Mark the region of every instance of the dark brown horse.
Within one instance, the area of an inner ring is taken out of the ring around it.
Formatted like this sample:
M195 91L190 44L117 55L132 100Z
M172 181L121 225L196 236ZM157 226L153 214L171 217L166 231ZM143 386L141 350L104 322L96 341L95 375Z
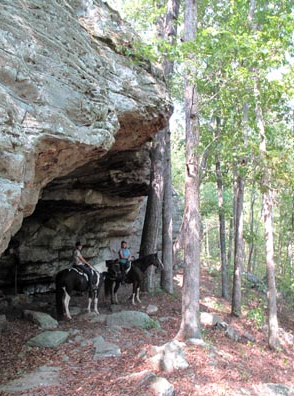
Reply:
M139 258L131 262L130 268L126 271L126 275L125 282L133 284L132 297L132 304L135 305L135 298L140 304L141 302L139 294L140 292L140 287L144 277L144 273L151 264L155 266L157 270L162 270L164 267L162 262L158 257L157 253L153 253ZM109 260L106 263L108 270L105 276L104 288L106 297L111 296L111 303L118 303L117 292L122 281L122 273L120 267L119 260Z

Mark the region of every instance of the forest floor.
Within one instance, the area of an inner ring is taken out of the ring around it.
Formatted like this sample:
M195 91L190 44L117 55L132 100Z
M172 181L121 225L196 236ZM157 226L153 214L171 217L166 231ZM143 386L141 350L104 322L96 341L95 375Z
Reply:
M167 379L174 387L176 396L247 395L263 395L256 389L260 384L271 383L293 386L294 370L293 340L289 345L284 340L278 352L268 349L266 328L261 323L263 314L260 310L264 297L258 292L251 290L244 294L242 318L233 318L230 314L230 303L220 297L220 282L219 275L213 275L203 270L201 278L201 311L213 313L231 326L235 327L241 335L248 333L255 339L251 342L242 336L241 342L236 342L226 337L224 331L208 325L201 330L205 346L186 345L185 350L185 358L190 367L169 373L160 372L151 367L149 359L142 359L142 349L148 350L152 344L159 346L172 340L178 332L181 320L181 289L182 275L180 271L175 277L175 293L171 296L159 291L153 295L142 294L142 305L134 307L129 303L122 304L121 310L146 310L148 304L157 305L158 311L155 318L161 318L161 329L118 328L110 329L104 325L80 321L75 316L71 322L60 322L58 330L74 329L88 339L102 335L108 342L113 342L120 347L122 354L118 357L93 360L93 345L87 344L78 347L73 343L66 342L55 349L25 348L26 341L41 332L36 325L27 321L12 312L7 312L8 328L0 337L0 385L5 384L24 373L31 372L41 366L59 367L62 371L62 383L44 388L40 386L25 392L11 393L0 392L4 396L12 395L47 396L59 395L106 396L146 396L151 394L134 373L141 373L147 370ZM293 311L290 315L282 304L279 308L279 325L289 336L293 334ZM119 291L119 297L124 298L130 294L130 286L123 286ZM79 304L87 305L87 296L77 297ZM99 312L111 313L105 303Z

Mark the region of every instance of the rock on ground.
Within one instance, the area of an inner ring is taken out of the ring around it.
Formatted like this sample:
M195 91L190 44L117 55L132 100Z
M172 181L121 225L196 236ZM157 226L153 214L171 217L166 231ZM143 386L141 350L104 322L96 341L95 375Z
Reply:
M0 391L7 392L11 394L21 392L27 392L31 389L42 386L43 387L59 385L62 381L60 374L60 368L54 367L43 366L30 373L23 374L21 377L14 380L4 385L0 386ZM30 393L25 393L28 395Z
M27 345L33 347L37 347L54 348L66 341L69 335L69 333L65 331L46 331L28 340Z

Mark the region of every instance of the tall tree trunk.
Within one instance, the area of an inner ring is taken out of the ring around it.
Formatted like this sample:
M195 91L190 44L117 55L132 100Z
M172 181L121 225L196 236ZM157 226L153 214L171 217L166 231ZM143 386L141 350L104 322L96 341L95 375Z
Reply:
M231 218L230 216L229 229L229 238L228 249L228 253L227 258L228 268L231 268L233 253L233 249L234 231L234 216L232 216Z
M174 44L175 40L177 36L177 32L178 20L180 4L180 0L167 0L167 9L165 21L165 28L164 30L165 34L165 38L170 44ZM174 69L174 62L166 58L164 60L164 76L168 79L172 76Z
M252 272L253 267L252 262L253 253L254 249L254 219L255 221L254 214L255 194L255 193L254 189L251 193L250 208L250 237L249 250L247 266L247 272Z
M221 166L219 156L216 151L215 157L216 165L215 163L216 171L217 184L218 200L219 224L220 245L221 255L221 263L222 285L222 295L225 299L229 299L228 284L228 275L226 255L226 243L225 222L225 218L223 200L223 186L222 179ZM219 136L220 120L218 116L216 119L215 137L217 140Z
M267 282L268 286L268 314L269 336L268 341L270 348L275 349L279 348L278 329L277 308L276 295L275 272L274 251L273 236L272 213L272 193L269 189L267 192L263 194L263 209L264 229L265 233L266 253Z
M171 162L171 142L170 129L168 126L165 130L165 155L164 178L163 206L162 223L162 255L164 266L164 270L162 271L161 282L161 287L166 291L171 294L173 293L173 249L172 240L173 236L172 209L172 185ZM177 21L179 13L179 0L167 0L167 9L165 21L165 30L164 28L165 39L171 44L173 44L177 35ZM174 62L168 59L164 59L164 74L167 81L169 81L173 73L174 66Z
M268 322L269 330L268 343L270 348L275 349L279 348L277 310L275 276L274 248L273 235L272 212L273 203L272 198L272 192L270 186L270 169L267 165L266 160L267 152L265 127L261 103L260 102L259 77L257 67L252 70L254 83L255 110L257 127L259 132L260 142L259 146L261 159L263 164L263 171L261 183L261 188L263 199L263 215L265 239L266 261L268 292ZM255 24L255 13L256 9L255 0L250 0L249 18L249 22L253 32L257 32L257 24Z
M171 169L171 155L170 132L169 128L166 128L165 135L165 145L166 151L164 179L164 196L163 200L162 223L162 256L164 267L163 271L161 273L161 287L167 292L171 294L173 293L173 246L172 241L173 231L172 212L173 214L172 203L172 192Z
M193 64L193 58L190 63L188 59L185 65L185 107L186 129L186 166L185 189L184 237L184 274L182 296L182 318L180 327L177 337L181 339L197 338L201 338L200 322L199 317L199 297L200 275L200 213L199 209L200 205L199 198L199 158L197 154L197 149L199 142L199 113L197 93L197 89L195 85L191 80L189 71L195 71ZM185 42L194 42L196 37L197 21L197 4L196 0L185 0L185 31L184 38Z
M279 348L277 309L276 296L275 273L274 251L272 215L273 202L272 199L272 192L270 188L270 175L268 167L266 165L266 139L264 123L261 105L260 106L259 99L258 76L255 70L254 85L256 103L255 107L257 124L260 136L260 153L264 164L261 185L263 200L263 216L265 240L266 262L268 293L268 322L269 330L268 343L270 348L275 349Z
M244 256L243 229L243 212L244 190L244 181L242 177L238 176L236 181L235 218L235 240L234 263L234 271L233 284L232 303L231 314L235 316L241 316L241 279Z
M163 182L162 165L163 163L162 159L164 154L164 149L162 142L164 131L164 129L154 137L151 152L151 171L149 191L143 228L141 240L140 253L140 257L146 255L153 253L157 251L157 241L161 216L162 204ZM143 290L148 291L154 291L154 269L151 265L146 272L143 286Z

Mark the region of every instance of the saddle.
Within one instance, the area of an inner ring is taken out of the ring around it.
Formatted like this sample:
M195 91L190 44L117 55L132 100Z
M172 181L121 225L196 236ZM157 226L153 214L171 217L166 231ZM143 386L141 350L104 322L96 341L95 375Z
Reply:
M73 265L72 269L73 268L75 270L81 275L85 276L89 284L89 280L88 274L81 268L81 267L77 265ZM93 289L96 286L94 282L94 279L92 282L92 285L88 284L90 285L88 286L92 286ZM91 268L92 273L93 275L93 271Z
M72 268L82 275L87 275L80 266L76 265L73 265Z

